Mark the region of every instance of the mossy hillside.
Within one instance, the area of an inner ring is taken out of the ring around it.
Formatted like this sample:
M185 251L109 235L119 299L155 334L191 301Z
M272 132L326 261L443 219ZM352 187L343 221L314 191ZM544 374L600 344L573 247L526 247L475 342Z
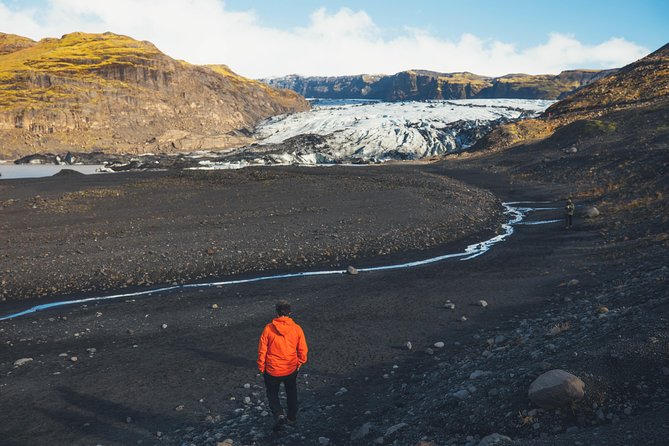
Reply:
M622 138L621 133L634 133L633 127L623 131L620 128L624 123L619 116L615 119L610 116L619 113L633 113L637 110L666 110L669 105L669 45L666 45L655 52L613 73L604 73L605 76L581 88L573 94L549 107L542 117L499 126L473 147L471 151L484 150L500 150L538 140L544 140L562 145L579 145L579 141L585 139ZM656 126L649 132L651 137L659 139L666 134L663 126ZM578 76L574 71L561 74L563 82L569 82L571 77Z
M308 109L308 103L294 92L280 91L238 75L225 66L214 69L172 59L162 53L152 44L112 33L98 34L72 33L57 39L46 39L0 56L0 156L6 158L47 150L78 150L99 149L111 152L182 151L228 147L241 142L241 136L229 135L232 130L252 127L260 120L273 115ZM179 134L178 141L171 138Z
M128 83L104 76L106 70L115 67L140 68L148 70L156 70L156 63L162 53L150 43L137 41L128 37L109 33L99 34L74 33L65 35L60 39L47 38L31 46L0 56L0 107L6 108L29 107L40 108L58 101L81 97L82 93L130 88Z
M8 54L19 50L25 48L32 46L37 43L31 39L24 37L12 34L0 33L0 55Z
M564 100L551 106L548 111L552 116L557 117L573 114L585 113L596 114L603 110L614 108L618 109L669 99L669 43L653 53L621 69L617 73L603 78L580 90Z

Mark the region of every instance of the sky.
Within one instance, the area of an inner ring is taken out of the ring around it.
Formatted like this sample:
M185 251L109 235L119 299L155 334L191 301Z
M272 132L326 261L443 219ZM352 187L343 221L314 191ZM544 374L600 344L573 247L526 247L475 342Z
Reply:
M579 68L599 69L620 67L636 60L669 42L669 0L562 0L558 1L524 0L401 0L363 0L359 1L323 0L0 0L0 31L38 39L79 31L99 33L109 31L152 42L169 56L198 64L226 64L241 75L256 78L297 74L306 75L391 74L408 69L425 69L443 72L468 71L483 75L496 76L511 73L544 74Z

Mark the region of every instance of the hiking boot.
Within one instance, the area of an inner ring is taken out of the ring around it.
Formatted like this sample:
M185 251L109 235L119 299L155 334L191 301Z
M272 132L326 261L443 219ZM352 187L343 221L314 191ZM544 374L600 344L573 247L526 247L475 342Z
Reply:
M286 422L286 419L285 415L280 415L276 417L275 422L273 428L274 431L277 431L281 429Z

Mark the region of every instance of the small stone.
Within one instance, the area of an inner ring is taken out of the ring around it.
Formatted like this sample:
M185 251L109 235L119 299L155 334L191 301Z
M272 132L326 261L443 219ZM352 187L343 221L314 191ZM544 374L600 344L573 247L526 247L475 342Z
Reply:
M576 286L580 284L580 281L577 279L571 279L567 284L567 286L571 287Z
M166 329L167 328L167 324L163 324L160 326L164 329Z
M16 367L20 367L28 363L33 361L33 358L20 358L14 362L14 366Z
M350 275L358 275L359 273L359 272L356 268L352 266L348 266L347 269L347 273Z
M453 396L461 400L462 400L468 397L469 396L469 392L466 390L464 388L453 393Z
M631 415L632 411L633 410L629 407L626 407L623 411L625 415Z
M365 437L370 433L372 425L370 422L365 422L361 427L354 431L351 435L351 441L356 441L361 439Z
M97 349L95 348L87 348L86 351L90 354L95 354L97 351Z
M319 437L318 440L319 445L324 446L325 446L329 445L330 441L330 439L326 437Z
M341 387L335 394L335 396L341 396L349 391L348 390L348 389L344 387Z
M471 380L476 379L482 376L487 375L487 373L483 371L479 370L476 370L470 374L469 379Z
M605 314L609 312L609 311L608 307L604 306L600 306L597 311L598 311L599 314Z
M441 341L434 343L434 347L437 348L443 348L445 345L445 343Z
M69 356L68 353L61 353L57 356L62 357L67 357Z
M251 398L248 396L244 397L244 400L243 400L245 404L251 404Z
M464 316L461 316L460 321L463 322L467 321L468 320L466 316L462 315Z
M483 300L479 300L478 302L478 306L482 307L484 308L488 306L488 305L487 301Z
M412 350L412 343L409 341L408 340L405 344L405 348L408 350Z
M478 444L478 446L490 446L513 441L510 437L497 433L493 433L483 438Z
M210 308L213 309L219 309L219 305L215 303L213 304L212 304Z
M249 383L245 383L243 386L243 388L248 389L250 389L251 385Z
M232 439L227 439L221 442L218 442L216 446L234 446L234 443Z
M446 303L444 306L444 308L454 311L456 307L454 303Z
M183 411L185 407L183 404L181 404L175 407L175 411Z
M130 416L126 417L126 422L127 424L131 424L133 421L132 417L128 417Z
M425 350L426 354L431 355L435 354L434 353L434 350L432 348L428 348Z
M71 362L76 362L78 361L78 357L76 356L72 356L70 359Z
M388 437L390 436L401 429L407 426L407 423L401 422L403 423L399 423L392 426L387 429L384 435L384 437Z
M383 445L385 443L385 439L382 435L381 437L377 437L374 441L374 444L381 445Z

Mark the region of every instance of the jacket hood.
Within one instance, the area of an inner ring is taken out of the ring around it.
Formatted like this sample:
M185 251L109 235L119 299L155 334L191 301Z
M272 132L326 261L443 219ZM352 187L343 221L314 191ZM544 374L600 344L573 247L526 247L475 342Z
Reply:
M272 324L278 332L280 334L283 336L292 331L292 328L295 324L291 318L287 316L281 316L273 319Z

